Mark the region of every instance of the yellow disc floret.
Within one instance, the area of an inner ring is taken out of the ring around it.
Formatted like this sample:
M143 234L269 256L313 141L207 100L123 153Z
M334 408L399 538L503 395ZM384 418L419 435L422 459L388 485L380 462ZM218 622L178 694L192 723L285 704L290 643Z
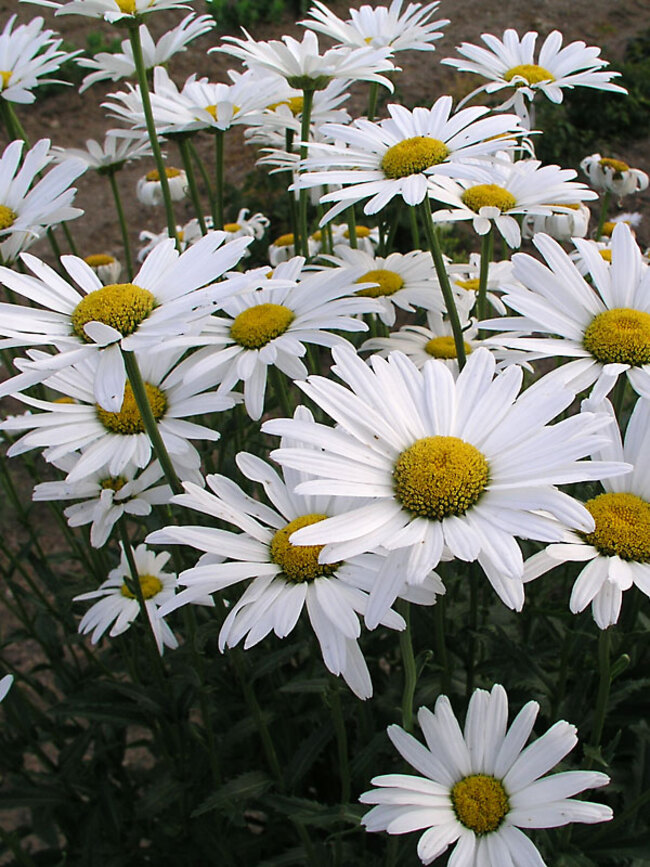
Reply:
M629 171L629 165L623 161L613 158L606 157L599 160L599 165L606 170L608 168L613 170L615 176L623 173Z
M367 238L371 233L371 229L364 225L356 225L356 234L357 238ZM345 238L349 239L350 235L349 229L345 229L343 233Z
M451 515L462 515L477 502L489 482L489 465L483 454L472 445L459 438L451 436L433 436L420 439L398 456L393 473L395 495L404 508L416 515L439 521Z
M602 259L611 264L612 258L612 253L611 249L605 248L607 249L601 249L598 251Z
M101 266L113 264L116 261L114 257L107 254L92 254L83 258L84 260L90 267L96 268Z
M233 322L230 329L230 334L234 341L247 349L258 349L265 345L285 332L289 327L295 318L295 314L288 307L270 303L264 303L248 308L240 313Z
M12 76L12 71L6 71L0 70L0 91L8 87L9 86L9 82Z
M340 565L340 563L323 564L318 562L318 557L324 545L293 545L288 538L296 531L304 527L317 523L326 519L327 515L314 513L298 517L276 532L271 540L270 547L271 560L281 568L284 576L288 581L296 583L312 581L319 577L332 575Z
M160 175L157 169L155 169L147 173L145 177L147 181L154 182L160 182ZM165 173L168 178L173 178L177 177L181 175L181 170L173 167L165 167Z
M451 791L452 804L458 820L466 827L478 835L482 835L496 831L509 811L509 803L507 794L501 782L492 776L481 774L475 774L466 777L455 784Z
M434 358L443 359L453 359L457 358L457 353L455 343L453 336L441 336L430 339L425 345L425 351ZM465 353L469 354L473 351L469 343L463 342Z
M10 228L13 225L17 218L17 214L13 210L6 206L0 204L0 231Z
M154 308L156 303L154 295L146 289L131 283L123 284L111 284L90 293L78 304L71 316L73 332L84 341L91 342L83 329L86 324L93 321L101 322L114 328L124 336L131 335Z
M586 502L585 506L593 517L596 525L594 532L583 536L587 543L594 546L604 556L618 556L623 559L640 562L650 562L650 503L631 493L604 493Z
M138 577L143 598L146 600L155 596L163 589L163 585L158 577L149 574L145 574ZM125 597L132 599L138 598L127 586L124 582L121 587L121 594Z
M119 492L126 483L126 479L120 476L115 477L108 477L100 481L101 488L107 490L111 490L115 492Z
M466 280L456 280L455 284L467 291L471 291L478 292L480 288L480 280L477 278L473 278Z
M404 281L402 277L394 271L383 269L376 269L368 272L356 280L356 283L374 283L377 285L357 291L356 295L376 298L384 296L391 296L404 287Z
M597 315L586 329L583 340L584 347L601 363L621 363L637 366L650 363L650 313L628 308L614 308Z
M524 79L527 84L537 84L543 81L555 81L555 76L543 67L533 64L523 64L513 67L505 72L503 76L504 80L509 82L516 77ZM524 82L516 82L515 87L525 86Z
M223 225L223 230L230 233L235 233L241 229L241 225L238 223L227 223Z
M478 213L482 207L496 207L502 212L510 210L516 206L516 199L507 189L495 184L481 184L468 187L461 196L461 199L466 206L472 210Z
M125 435L139 434L145 431L144 423L136 403L131 386L128 382L125 387L124 398L119 412L110 412L97 405L96 409L99 420L109 432ZM154 417L157 421L163 416L167 408L167 399L163 391L150 383L144 383L147 396Z
M294 233L287 233L282 235L277 238L272 242L272 246L279 247L285 247L290 246L294 244Z
M397 179L421 172L444 161L450 153L447 147L441 140L426 136L416 136L404 140L394 145L387 150L381 162L381 167L387 178Z

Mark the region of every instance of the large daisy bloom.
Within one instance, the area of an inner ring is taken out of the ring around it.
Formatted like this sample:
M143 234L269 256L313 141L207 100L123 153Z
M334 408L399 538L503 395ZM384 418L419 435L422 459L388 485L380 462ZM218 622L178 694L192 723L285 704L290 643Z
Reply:
M79 51L69 53L58 49L64 40L53 38L57 35L50 29L43 30L44 19L40 17L35 18L26 24L20 24L14 28L17 16L12 14L0 34L0 98L17 103L33 103L35 99L33 88L46 83L65 83L49 77L41 78L57 71L63 63L78 55Z
M346 22L339 18L320 0L316 0L308 12L309 18L299 22L306 27L330 37L343 46L362 47L369 45L375 48L389 47L393 53L406 50L434 51L435 47L432 43L442 37L441 29L449 23L448 19L430 21L440 4L436 1L425 4L411 3L402 12L403 0L392 0L389 7L364 5L359 8L349 10L350 17Z
M612 193L618 196L623 196L646 190L650 181L648 174L639 169L632 168L622 160L605 156L596 153L584 158L580 164L580 168L588 176L591 186L600 191Z
M176 250L174 241L168 238L157 245L146 259L131 283L115 283L104 286L95 272L84 260L74 256L62 256L61 263L76 285L68 282L42 261L26 253L21 260L33 273L34 277L0 267L0 282L19 295L36 304L39 308L7 303L0 304L2 319L0 331L7 339L1 343L6 346L55 345L60 353L27 365L24 373L2 384L0 396L43 380L54 369L62 368L87 356L99 354L100 358L95 387L95 399L105 410L118 411L122 403L126 378L122 351L158 350L170 337L196 328L194 324L221 299L246 287L242 275L232 275L219 282L215 282L237 264L251 238L240 238L224 243L227 237L224 232L211 232L180 255Z
M497 683L490 692L476 689L469 702L464 730L460 728L447 696L439 696L434 711L421 707L417 718L427 746L395 724L388 728L388 736L402 757L421 775L389 774L372 778L373 789L361 795L361 803L376 805L361 819L367 830L401 834L426 829L419 839L417 853L423 863L429 865L456 843L450 862L456 867L480 865L522 867L546 867L538 850L520 829L560 827L575 822L590 824L611 820L614 815L608 806L573 798L586 789L607 785L610 777L597 771L568 771L547 775L578 743L576 726L560 720L539 738L526 746L540 708L536 701L527 702L508 728L508 701L505 689Z
M376 299L382 307L378 317L388 326L394 325L396 317L396 308L413 313L417 307L427 310L434 310L440 313L444 310L444 302L430 254L417 250L406 254L392 253L385 257L374 256L362 250L341 245L334 248L335 256L321 255L320 259L325 260L342 272L364 270L355 282L371 285L357 291L358 295Z
M618 621L624 592L635 584L646 596L650 596L650 477L647 471L647 456L650 449L650 401L640 398L637 403L627 427L623 445L617 423L608 427L609 441L595 456L609 460L625 461L632 465L632 471L624 476L602 480L604 491L585 503L595 522L595 530L590 534L571 532L563 543L551 545L526 561L525 576L527 580L539 577L561 563L573 561L586 564L575 581L570 600L571 612L578 613L591 604L593 617L599 627L605 629ZM611 404L606 400L595 407L615 417ZM583 401L583 407L594 409L593 400Z
M270 456L281 464L318 477L298 485L297 492L371 499L348 514L297 531L290 541L296 544L321 544L321 561L329 562L384 546L392 552L374 590L378 610L390 605L404 582L417 584L438 564L446 547L453 557L469 562L477 560L500 597L512 610L523 608L523 557L515 537L559 541L562 537L552 515L564 524L572 520L586 532L593 531L593 519L584 506L554 486L595 478L628 469L617 463L578 460L606 442L600 430L612 421L606 414L583 414L549 425L550 421L570 405L575 393L543 378L519 396L523 370L514 364L494 378L496 361L486 348L473 351L457 380L443 362L431 359L420 369L402 353L392 352L387 360L374 355L367 366L351 349L335 348L333 371L346 385L317 375L297 385L337 423L336 429L317 423L301 437L322 448L316 462L312 449L278 448ZM269 434L291 435L296 425L290 418L266 421L261 429Z
M539 91L555 104L563 101L563 89L581 86L627 94L627 90L611 81L621 73L602 70L609 64L600 55L600 47L587 47L583 41L576 41L562 47L563 35L555 29L546 37L536 57L535 50L538 33L530 30L521 38L514 29L507 29L501 39L491 34L482 34L481 38L487 48L464 42L456 49L462 58L445 58L441 62L464 72L477 74L489 80L466 97L468 101L480 92L493 93L504 90L511 92L499 109L514 108L522 118L527 118L526 99L531 102Z
M156 43L145 24L140 26L140 37L145 68L149 70L167 63L172 56L185 50L190 42L214 28L216 23L212 15L196 15L192 12L178 25L165 33ZM117 81L123 78L136 77L136 67L129 39L121 41L121 52L110 53L101 51L90 58L80 58L77 62L79 66L94 71L86 75L78 92L82 93L96 82L106 80Z
M542 165L540 161L531 159L514 162L504 153L500 153L489 166L489 182L476 184L468 180L454 180L442 177L436 179L430 190L430 197L450 206L433 212L433 222L449 222L471 220L474 230L484 236L494 225L511 248L520 247L521 233L517 217L522 214L551 216L558 210L570 211L573 204L579 204L581 200L597 199L597 194L582 183L572 180L578 175L573 169L563 169L554 165Z
M420 204L428 194L431 176L439 174L474 178L479 181L486 179L481 163L470 158L487 156L516 143L514 139L503 138L521 133L516 115L489 115L486 107L472 107L452 113L452 96L441 96L430 109L419 107L411 111L401 105L387 105L390 118L374 122L359 118L348 125L326 124L321 129L335 144L310 143L308 156L303 165L306 170L296 182L300 187L342 184L344 189L332 191L321 198L322 203L338 202L325 217L330 219L353 203L368 199L363 209L366 214L379 213L395 196L401 196L408 205Z
M74 219L82 215L84 211L71 206L76 194L76 188L70 186L73 181L85 172L86 166L81 160L72 158L50 169L44 177L37 179L51 161L50 140L42 139L23 154L25 143L21 140L12 141L4 150L0 159L0 259L6 263L13 262L21 251L30 246L46 229L65 221Z
M128 23L153 12L174 9L190 9L189 3L179 0L20 0L35 5L44 6L56 9L56 15L76 14L88 17L103 19L110 23Z
M133 580L124 548L121 544L121 558L119 566L111 571L107 580L103 582L97 590L77 595L72 601L97 600L82 617L79 627L80 634L92 633L91 640L94 645L110 627L109 636L114 637L126 632L141 612L138 600L132 589ZM137 546L132 552L145 605L159 652L162 656L165 647L177 648L178 641L169 627L158 614L159 607L174 595L177 584L176 574L163 571L171 555L167 552L155 553L142 544Z
M267 462L241 451L236 458L239 469L250 480L261 484L272 507L249 496L228 478L217 474L206 477L210 492L186 482L185 493L174 497L172 501L238 527L239 533L203 526L187 527L170 526L148 535L148 543L185 544L204 552L195 567L182 573L178 581L187 588L161 610L164 614L203 595L225 589L244 580L253 579L239 600L232 605L219 634L219 648L234 647L245 638L244 647L249 649L273 631L280 639L291 633L305 608L320 645L326 667L335 675L341 675L360 698L369 698L373 690L366 663L357 642L361 632L358 614L364 614L369 596L362 587L373 582L383 559L377 555L363 555L335 564L320 564L318 546L296 547L288 540L295 529L325 520L327 516L342 514L352 505L343 498L294 494L293 489L306 476L287 469L281 478ZM444 589L437 578L431 575L415 601L430 605ZM406 623L394 611L387 611L381 622L392 629L403 629ZM309 412L299 407L295 418L302 426L314 423Z
M557 371L576 392L595 384L591 397L597 401L607 395L621 374L625 374L633 388L642 396L650 397L650 272L628 226L622 223L615 225L607 262L595 242L579 239L574 242L591 279L591 284L582 276L578 267L556 241L543 234L534 235L533 242L548 264L544 264L526 253L513 256L514 275L520 284L509 286L503 301L521 315L490 320L481 323L482 327L503 332L493 339L501 345L539 353L539 357L565 357L573 359ZM541 334L537 337L508 335L508 331Z

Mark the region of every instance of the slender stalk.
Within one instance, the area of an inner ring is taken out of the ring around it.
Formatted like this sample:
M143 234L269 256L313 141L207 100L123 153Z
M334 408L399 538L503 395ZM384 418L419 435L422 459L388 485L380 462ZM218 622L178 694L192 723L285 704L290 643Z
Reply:
M399 639L402 662L404 673L404 682L402 698L402 724L404 729L409 732L413 732L413 705L417 679L417 674L412 641L410 610L410 604L401 599L397 606L406 623L406 628L400 632Z
M439 281L453 333L459 369L462 370L466 362L466 356L462 329L445 265L442 252L438 238L434 230L432 219L430 201L427 197L418 207L421 211L423 221L429 247Z
M303 103L301 123L301 146L300 153L301 161L306 159L308 152L307 144L309 139L310 133L311 114L313 105L314 91L309 89L303 89ZM299 195L299 226L301 253L308 261L309 255L307 217L307 209L309 192L307 188L300 188Z
M599 218L595 239L598 241L602 235L604 225L606 221L607 214L611 197L610 191L605 191L602 200Z
M293 417L293 410L287 389L285 375L276 366L270 366L270 369L274 392L278 407L282 410L287 418Z
M445 604L443 596L439 596L434 607L434 638L438 662L442 669L441 680L442 690L444 694L449 695L451 688L451 682L445 638Z
M225 143L223 130L215 130L215 195L212 214L213 218L213 227L216 229L222 229L224 224L224 147Z
M476 634L478 627L478 567L476 563L470 564L470 595L469 618L468 626L469 632L468 638L467 661L466 698L470 697L473 691L475 678L476 654Z
M128 32L138 79L146 125L158 174L165 207L168 231L169 237L174 238L178 244L176 225L168 179L156 130L150 98L149 87L143 55L138 20L128 24Z
M346 213L350 246L353 250L358 248L355 210L354 205L352 205L346 209Z
M417 213L416 209L411 207L409 210L410 223L412 239L414 249L420 249L420 235L418 226Z
M594 750L600 748L606 715L611 685L611 638L613 629L610 627L600 631L598 643L599 675L599 683L591 737L591 744ZM590 758L586 766L590 767L594 761Z
M122 353L128 378L133 392L134 398L142 419L143 423L166 479L175 494L181 493L183 489L161 435L150 405L135 353L123 350Z
M486 234L482 236L478 299L477 304L477 313L479 321L485 319L487 314L487 290L489 266L493 253L493 226L491 225L489 230Z
M110 184L120 227L124 252L126 268L129 281L133 279L134 272L131 248L127 223L120 195L116 177L116 170L113 168L106 173Z
M216 789L222 782L222 778L219 759L217 751L206 692L205 667L203 655L198 650L196 644L196 616L193 606L184 606L185 621L188 631L188 641L197 673L199 677L199 699L201 716L204 728L213 784Z
M378 82L371 82L369 90L368 119L370 121L374 121L376 113L379 86Z
M192 138L188 138L188 147L193 160L198 169L207 192L210 203L211 214L214 208L215 197L210 178L204 162L201 158L193 142Z
M181 136L176 139L185 171L187 176L190 195L202 235L207 235L207 228L203 213L203 209L197 184L188 140L185 136Z
M347 736L342 709L338 679L330 675L329 701L336 737L340 779L341 785L341 809L350 802L351 792L351 782ZM342 843L340 834L336 836L334 861L335 867L340 867L342 860Z
M15 111L11 102L4 99L0 101L0 111L8 136L10 140L23 140L28 147L30 145L26 134Z
M622 417L625 401L625 396L628 380L624 371L619 377L614 389L613 398L613 406L616 418L621 429L623 429L623 421Z

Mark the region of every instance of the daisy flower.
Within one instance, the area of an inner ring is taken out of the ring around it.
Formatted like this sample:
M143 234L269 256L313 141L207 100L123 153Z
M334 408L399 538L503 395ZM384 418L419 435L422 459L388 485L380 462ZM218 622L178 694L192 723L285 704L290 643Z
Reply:
M139 201L148 206L157 206L163 204L164 200L159 171L155 168L139 179L136 186L136 194ZM170 196L172 201L180 201L188 195L189 189L186 171L167 165L165 172L168 182Z
M298 486L297 492L371 499L349 513L297 531L291 539L293 544L324 545L320 560L330 562L383 546L391 552L376 588L378 611L391 604L404 582L417 584L438 564L445 546L454 557L467 562L478 561L497 593L508 607L520 611L524 602L522 554L515 537L559 541L558 530L550 515L565 523L569 518L588 533L593 530L593 518L582 505L554 486L626 470L617 463L579 461L605 441L599 430L612 421L604 414L583 414L551 425L547 423L570 405L575 393L543 378L518 397L523 371L513 364L494 379L496 361L485 347L472 352L456 381L445 363L431 359L420 369L400 352L392 352L387 360L373 355L367 366L350 348L333 348L334 372L348 388L319 375L297 385L337 423L336 429L314 423L309 442L322 448L316 462L312 450L279 448L270 454L275 461L317 477ZM296 424L290 418L266 421L261 429L268 434L292 435Z
M35 18L28 23L14 27L17 18L15 14L10 17L0 35L0 97L10 102L27 104L35 101L34 88L44 83L70 83L42 77L57 71L63 63L77 56L81 51L67 52L59 50L63 40L54 38L56 34L50 29L43 30L44 19L40 17Z
M517 254L513 257L514 275L520 285L510 286L503 299L507 306L522 315L483 321L481 327L504 332L493 339L499 345L538 352L538 357L565 357L574 359L560 368L565 381L577 392L596 384L590 397L597 401L607 395L621 374L625 374L633 388L642 396L650 397L650 272L628 226L622 222L615 227L607 262L600 254L597 243L577 238L575 244L591 279L590 284L582 277L578 267L556 241L543 234L536 234L532 241L548 264L543 264L528 254ZM508 336L511 330L527 333L536 332L540 337Z
M640 192L647 189L650 180L648 174L638 169L631 168L625 161L610 157L602 157L598 152L584 158L580 164L580 168L587 175L592 186L598 191L613 193L619 197Z
M524 215L522 223L522 234L524 239L531 239L535 234L542 232L560 241L566 242L574 238L584 238L587 234L591 213L588 207L582 203L566 204L556 208L550 206L554 212L550 214L538 214L528 213Z
M84 163L77 159L68 159L60 165L51 168L44 177L37 179L51 161L50 140L42 139L23 154L25 143L20 140L13 141L5 149L0 157L0 260L6 263L13 262L21 251L29 247L46 229L65 221L74 219L82 215L83 210L71 207L77 190L69 185L87 169Z
M373 256L361 250L343 246L337 246L334 251L336 256L323 255L319 258L344 271L364 269L361 276L356 279L355 283L372 284L365 288L357 290L357 295L373 298L379 302L381 309L378 315L382 322L388 326L394 325L396 317L396 308L414 313L416 306L427 310L435 310L440 313L444 310L444 302L436 276L431 256L418 250L406 254L392 253L386 258Z
M240 238L227 243L224 232L211 232L182 254L176 252L174 240L167 238L155 247L131 282L104 285L91 267L76 256L62 256L61 263L76 285L72 285L42 261L26 253L22 260L35 276L18 273L7 268L0 268L0 282L42 309L7 303L0 304L2 315L0 333L7 336L4 346L32 346L50 344L57 347L59 355L45 357L41 364L28 364L26 373L2 384L0 396L41 381L51 372L90 355L101 354L94 398L105 410L118 411L122 403L126 378L122 351L157 350L169 337L186 331L221 299L244 287L242 275L230 275L227 279L215 282L238 263L251 238Z
M435 222L449 222L471 220L474 230L481 235L487 234L494 225L511 248L519 247L521 242L520 226L516 217L522 214L537 214L551 216L554 212L562 209L571 210L570 206L582 200L597 199L597 194L582 183L573 180L577 174L573 169L563 169L554 165L542 165L541 161L530 159L513 162L506 153L499 153L487 170L489 174L489 183L475 184L469 180L438 177L430 190L430 197L452 207L433 211L432 217Z
M210 50L229 54L241 60L247 68L270 72L283 77L291 87L303 90L322 90L334 79L341 79L373 82L382 85L392 92L394 88L392 82L380 73L393 71L395 67L389 57L390 49L366 46L359 48L334 47L321 54L316 33L306 31L301 42L286 34L281 41L258 42L242 27L246 39L225 35L224 42L231 43Z
M235 221L224 224L223 231L229 236L231 240L238 237L244 237L251 236L257 240L261 240L264 236L270 224L270 220L260 212L250 215L250 209L246 208L241 208L238 213ZM250 255L247 249L244 255Z
M621 73L602 70L609 64L600 55L599 47L588 47L580 40L562 47L563 35L555 29L546 37L536 58L535 49L538 33L529 30L521 39L514 29L507 29L501 39L491 34L482 34L481 37L487 48L464 42L456 49L462 58L446 58L440 61L461 71L477 74L489 80L466 97L465 102L482 92L489 94L505 90L510 92L509 96L498 108L504 110L512 107L527 125L528 115L525 100L532 101L539 91L555 104L563 101L563 89L581 86L627 94L626 89L611 81Z
M281 235L274 239L269 246L267 251L269 262L273 268L284 262L294 259L297 254L295 246L295 238L293 233L289 232ZM320 251L322 244L322 236L318 240L313 236L308 237L308 247L310 257L315 257Z
M152 156L151 146L147 137L131 138L122 138L111 131L105 136L103 144L93 139L86 140L86 149L52 147L52 154L56 162L62 162L72 157L83 161L88 169L92 169L102 174L118 170L133 160Z
M603 224L601 238L596 240L605 240L611 238L612 233L617 223L622 222L627 224L635 237L635 233L634 229L638 227L642 220L642 214L638 212L622 212L614 216Z
M0 423L0 429L27 432L14 442L6 454L10 457L37 448L45 448L44 458L50 462L81 450L81 456L67 476L65 481L72 483L82 480L100 468L105 468L111 477L119 477L131 462L140 468L146 467L152 459L152 447L130 385L126 385L122 404L118 412L109 412L97 405L94 394L100 359L93 355L47 378L45 384L72 401L46 401L19 394L14 395L17 399L41 412L13 416ZM191 356L178 363L184 349L145 353L137 358L149 401L162 438L179 478L200 481L200 455L189 440L217 441L220 436L213 419L208 427L186 419L199 414L224 411L233 407L237 398L223 389L209 391L216 378L208 386L204 382L194 385L184 383L183 379L195 362Z
M100 18L110 23L127 23L156 11L191 8L188 3L177 0L20 0L35 5L44 6L56 9L56 15L75 14L95 18Z
M196 15L192 12L178 25L165 33L156 43L145 24L140 26L140 37L145 68L149 70L167 63L174 54L185 51L190 42L208 32L215 27L216 23L212 15ZM123 78L136 77L136 68L129 39L121 41L121 52L110 53L100 52L89 58L79 58L76 63L83 68L94 70L91 74L86 75L79 90L81 94L95 83L106 80L117 81Z
M36 485L33 492L33 501L51 501L80 500L64 510L69 526L76 527L91 524L90 539L92 547L100 548L107 542L115 524L123 515L146 516L151 513L152 505L168 504L173 494L168 484L158 484L163 474L158 462L154 461L140 473L133 463L127 464L118 476L112 476L104 466L98 469L76 482L61 481L43 482ZM78 455L69 455L52 462L57 468L67 473L71 472L79 459Z
M369 45L374 48L389 47L393 53L405 50L434 51L435 47L432 43L442 37L441 29L450 22L446 19L431 21L431 17L437 10L440 2L430 2L423 6L419 3L411 3L402 11L403 0L392 0L390 7L364 5L357 9L349 9L350 17L346 22L339 18L320 0L315 0L313 7L308 12L309 18L298 23L308 28L328 36L340 44L351 47L363 47Z
M91 642L95 645L110 627L109 636L114 637L126 632L141 612L138 600L131 588L133 580L124 548L120 543L121 557L119 566L109 572L109 576L97 590L77 595L72 601L98 600L86 611L79 625L79 633L84 634L92 633ZM163 571L171 555L167 552L155 553L142 544L131 550L148 616L156 641L159 652L162 656L165 647L177 648L178 641L169 627L158 613L160 606L173 597L177 584L176 574Z
M546 867L538 850L520 829L561 827L575 821L590 824L612 820L612 810L608 806L573 798L586 789L607 785L610 777L597 771L567 771L547 776L548 772L578 744L577 727L560 720L539 738L525 747L540 709L536 701L527 702L508 728L508 701L505 689L497 683L490 692L475 689L469 703L463 732L460 727L447 696L439 696L433 712L423 706L417 713L426 746L395 724L388 728L389 737L402 758L420 774L389 774L376 777L370 782L377 787L361 795L360 802L375 805L361 820L367 830L400 834L426 829L419 839L417 853L423 864L430 864L456 843L450 862L456 867L508 865Z
M618 622L624 592L635 584L646 596L650 596L650 478L647 471L647 457L650 446L650 402L642 397L637 402L628 424L623 445L618 425L614 423L608 428L609 440L606 446L598 451L594 457L623 461L632 465L632 471L624 476L602 480L604 491L584 504L594 518L595 528L591 533L570 532L563 543L551 545L528 560L525 567L525 579L531 580L565 562L581 562L586 564L575 581L570 600L570 608L573 613L581 612L591 603L593 618L601 630ZM583 409L608 412L615 422L614 411L608 399L599 404L588 400L583 402Z
M293 380L306 378L308 371L301 359L306 353L306 343L330 347L348 343L343 337L333 331L358 332L367 330L366 324L355 317L359 314L381 311L378 302L371 298L358 297L354 291L356 277L360 276L361 269L351 270L328 269L315 273L301 274L305 259L298 257L278 265L270 279L264 280L261 288L222 301L220 316L213 316L204 324L202 334L193 339L193 346L202 340L209 345L198 353L191 375L197 378L221 371L223 389L231 389L241 380L244 384L244 401L250 418L257 420L263 414L268 368L273 366ZM254 280L259 280L260 271L252 271Z
M485 172L473 158L492 154L515 143L514 139L503 139L521 132L515 115L484 116L490 111L482 106L465 109L452 113L452 97L442 95L430 109L420 107L411 111L401 105L387 105L390 118L377 122L357 118L350 125L326 124L320 131L337 143L310 143L309 156L304 162L305 171L298 180L300 187L342 184L344 189L331 191L320 199L323 203L337 202L324 219L330 219L350 205L365 199L364 214L374 214L381 210L396 196L401 196L408 205L420 204L429 193L431 176L442 174L483 179Z
M122 268L122 264L116 258L109 254L91 254L84 257L84 261L95 273L103 285L115 284L119 278Z
M281 639L291 633L305 607L321 649L325 665L334 675L341 675L360 698L370 698L372 686L367 666L357 642L361 631L358 615L365 612L368 595L359 585L373 582L383 559L377 555L364 555L333 564L319 564L319 546L296 547L288 540L295 529L322 521L329 515L342 515L351 504L345 499L293 494L294 486L305 477L288 469L281 478L269 464L250 454L240 452L236 459L239 469L249 480L261 483L271 506L252 498L225 476L213 475L206 477L210 492L186 482L185 493L173 498L173 502L204 513L239 528L237 533L209 527L171 526L150 534L147 541L156 544L186 544L204 552L195 567L182 573L178 581L187 588L161 610L164 614L207 593L213 593L249 579L253 579L237 602L231 606L219 635L219 648L234 647L245 638L244 649L252 647L273 631ZM419 599L424 604L433 604L436 593L445 592L438 579L431 575ZM403 618L389 610L380 622L393 629L404 629ZM313 424L311 413L300 407L294 417L303 426Z
M480 274L481 256L477 253L471 253L468 262L448 264L447 269L451 285L459 313L468 318L477 302L480 285ZM503 287L513 281L512 272L512 263L510 259L495 262L489 261L488 268L486 298L498 313L505 315L506 309L500 297Z

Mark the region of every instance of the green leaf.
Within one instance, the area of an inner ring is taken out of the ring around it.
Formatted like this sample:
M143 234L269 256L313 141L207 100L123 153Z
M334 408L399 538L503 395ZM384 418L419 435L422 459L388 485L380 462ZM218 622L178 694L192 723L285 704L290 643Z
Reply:
M233 802L243 803L260 797L273 785L273 781L264 773L257 771L252 771L243 774L227 782L216 791L205 799L191 814L193 818L197 817L214 810L218 810L226 806L232 807Z

